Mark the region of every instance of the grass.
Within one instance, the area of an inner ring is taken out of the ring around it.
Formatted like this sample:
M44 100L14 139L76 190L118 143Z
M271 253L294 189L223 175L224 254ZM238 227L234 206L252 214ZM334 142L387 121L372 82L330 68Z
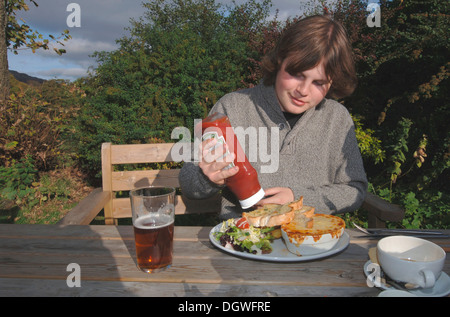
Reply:
M72 208L87 195L93 188L87 184L82 173L74 168L68 168L46 172L39 173L39 181L34 188L35 190L32 197L29 197L28 201L33 203L22 203L18 205L13 201L7 200L0 201L0 223L29 224L53 224L57 222Z

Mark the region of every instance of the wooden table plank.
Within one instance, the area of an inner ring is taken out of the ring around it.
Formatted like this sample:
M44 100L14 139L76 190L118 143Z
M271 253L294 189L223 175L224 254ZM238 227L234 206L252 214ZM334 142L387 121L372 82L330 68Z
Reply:
M340 285L356 283L360 285L365 283L362 273L363 260L350 263L345 259L321 260L310 263L279 263L263 262L257 263L257 270L255 270L255 261L237 258L214 251L217 257L201 258L194 255L187 255L177 256L177 251L181 252L189 248L186 243L179 243L175 249L173 264L169 271L149 275L136 269L134 255L119 256L105 252L94 254L90 252L85 254L66 252L62 253L14 252L4 252L0 248L0 262L2 266L0 277L12 276L22 278L28 278L43 277L65 279L68 274L66 270L69 263L76 263L80 265L82 278L88 280L152 281L159 282L175 282L179 283L183 281L195 283L259 284L264 283L292 285ZM316 278L324 274L333 276L322 282ZM360 278L355 281L352 277L356 271ZM294 273L299 279L291 279Z
M162 296L166 297L224 297L233 302L233 298L252 297L280 297L284 296L295 297L336 297L345 296L358 297L377 296L379 290L365 286L361 287L351 287L345 288L345 292L339 287L291 286L275 287L271 285L227 285L180 283L154 283L105 281L82 281L81 287L68 288L65 281L59 280L25 279L0 278L0 297L13 295L16 297L25 296L29 297L38 296L67 296L76 297L80 296L87 297L104 296L111 297Z

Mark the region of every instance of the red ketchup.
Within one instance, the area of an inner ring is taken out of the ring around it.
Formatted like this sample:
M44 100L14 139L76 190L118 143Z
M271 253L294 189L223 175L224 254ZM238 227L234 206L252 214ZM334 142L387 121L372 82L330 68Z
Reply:
M238 166L239 170L237 174L226 179L226 185L236 196L239 200L241 207L244 209L250 208L263 198L265 194L259 182L257 172L249 162L232 128L228 117L220 113L213 113L202 121L202 141L212 138L216 138L218 141L216 147L226 143L229 149L235 153L235 157L234 162L230 164L227 168Z

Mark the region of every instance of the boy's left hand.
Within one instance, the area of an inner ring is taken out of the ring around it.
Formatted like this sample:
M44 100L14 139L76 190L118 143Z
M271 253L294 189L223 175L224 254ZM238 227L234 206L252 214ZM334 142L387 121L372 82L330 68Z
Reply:
M290 188L284 187L274 187L272 188L264 189L266 196L265 198L258 202L256 206L260 206L271 203L274 204L283 204L288 203L294 201L294 196L293 192Z

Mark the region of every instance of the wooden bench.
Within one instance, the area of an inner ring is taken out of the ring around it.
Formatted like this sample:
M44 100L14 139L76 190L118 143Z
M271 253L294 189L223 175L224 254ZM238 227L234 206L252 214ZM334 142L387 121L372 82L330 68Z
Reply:
M144 186L168 186L180 188L178 177L180 169L171 169L119 171L114 170L114 165L146 163L165 163L174 161L171 156L171 149L175 143L120 145L113 145L109 143L103 143L101 149L102 171L102 188L97 188L70 211L58 223L63 224L90 224L103 208L106 225L117 224L117 219L131 217L131 208L129 198L116 198L118 192L125 191ZM404 216L404 210L397 205L393 205L372 194L368 193L363 206L369 213L369 227L385 227L385 221L401 221ZM175 203L175 214L219 213L221 204L220 194L205 200L191 200L178 194Z

